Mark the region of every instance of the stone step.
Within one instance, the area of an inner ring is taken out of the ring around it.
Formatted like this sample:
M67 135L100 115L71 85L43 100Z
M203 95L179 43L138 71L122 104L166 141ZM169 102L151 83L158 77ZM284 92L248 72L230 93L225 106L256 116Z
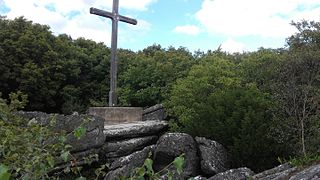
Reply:
M107 125L112 125L116 124L129 123L133 122L142 121L142 119L143 109L140 107L90 107L87 114L100 117L104 119L104 124Z

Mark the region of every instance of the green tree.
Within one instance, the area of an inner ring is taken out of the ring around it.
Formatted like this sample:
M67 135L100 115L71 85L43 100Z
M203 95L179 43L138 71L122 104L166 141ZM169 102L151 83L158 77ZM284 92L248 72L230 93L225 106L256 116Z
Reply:
M74 111L85 111L88 106L106 98L108 94L109 82L108 78L109 64L108 62L110 51L104 44L81 38L74 40L69 36L64 34L57 36L53 35L49 27L31 22L22 17L11 20L1 17L0 22L0 87L5 98L8 98L9 93L16 90L20 90L27 94L29 98L29 102L26 107L26 110L36 110L48 112L57 112L70 113Z
M192 54L184 48L180 48L176 49L171 47L166 50L157 45L155 45L145 49L129 60L126 66L128 68L119 75L119 97L121 105L140 106L144 107L163 102L166 96L171 90L171 88L176 79L183 77L186 75L189 69L194 62Z
M243 77L243 83L255 83L260 90L264 92L271 92L271 88L273 85L273 79L275 79L279 70L279 68L284 58L286 51L281 49L276 50L272 49L267 49L261 48L255 52L244 53L240 56L240 60L239 65L241 69L241 73Z
M48 70L46 64L52 60L50 54L52 51L52 46L54 41L54 37L49 30L49 27L38 24L31 24L33 23L21 17L14 20L6 20L5 18L1 18L0 35L0 56L1 69L0 76L1 80L0 87L6 98L10 92L20 89L25 92L33 92L34 94L29 96L30 101L35 102L32 106L36 109L46 107L50 108L52 104L52 100L50 96L46 99L48 103L40 102L37 99L40 93L49 94L55 94L55 87L47 83L47 78L42 75L43 72ZM29 84L33 84L35 88L28 87ZM28 105L30 108L31 104Z
M179 79L174 86L169 100L167 101L166 106L173 117L177 117L175 121L172 125L173 130L177 130L189 133L194 136L204 136L215 140L223 144L232 155L232 165L236 167L243 166L247 166L257 171L274 166L277 162L276 156L283 156L285 152L283 147L272 138L270 134L274 125L272 119L273 109L274 105L269 94L261 92L257 87L255 83L245 83L244 78L238 75L243 74L237 63L230 59L226 55L214 53L215 54L204 56L199 65L193 66L186 78Z
M300 31L288 39L288 53L286 56L286 60L281 65L280 70L275 81L274 92L276 99L280 100L281 114L278 118L283 122L281 127L286 130L281 130L286 132L283 137L290 140L292 146L292 150L297 154L305 156L310 153L318 152L319 147L317 142L318 142L320 136L319 127L320 127L319 120L320 90L320 49L320 24L315 22L309 22L303 21L299 23L293 23L297 28Z

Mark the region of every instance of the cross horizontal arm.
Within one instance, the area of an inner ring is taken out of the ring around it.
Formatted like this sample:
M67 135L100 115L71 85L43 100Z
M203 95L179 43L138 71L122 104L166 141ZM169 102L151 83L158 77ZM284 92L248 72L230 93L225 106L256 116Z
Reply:
M114 17L115 16L111 13L106 11L91 7L90 10L90 14L93 14L101 16L108 18L109 18L113 19Z
M93 14L101 16L108 18L113 19L117 17L118 17L120 21L135 25L137 24L137 20L130 18L120 15L116 16L112 13L102 10L96 8L92 8L91 6L90 11L90 13Z
M123 22L125 22L130 24L135 25L137 24L137 20L135 19L134 19L120 15L119 16L119 20Z

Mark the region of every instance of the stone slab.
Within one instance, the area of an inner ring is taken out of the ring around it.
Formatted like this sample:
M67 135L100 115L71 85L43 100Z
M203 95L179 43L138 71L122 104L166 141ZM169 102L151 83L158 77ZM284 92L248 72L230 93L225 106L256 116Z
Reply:
M100 154L102 154L102 156L109 159L112 158L121 157L129 155L136 151L142 150L143 148L151 145L156 144L157 140L158 140L158 136L154 135L152 136L141 137L123 140L114 141L110 142L106 142L100 150Z
M104 127L104 131L103 131L106 138L106 141L118 139L123 139L130 138L147 136L152 135L157 135L162 132L166 131L168 127L168 122L166 121L142 121L140 122L128 123L124 124L110 125L105 125Z
M128 123L142 121L142 119L143 109L140 107L90 107L88 111L88 113L89 115L98 116L104 119L105 120L104 123L106 125L110 125Z

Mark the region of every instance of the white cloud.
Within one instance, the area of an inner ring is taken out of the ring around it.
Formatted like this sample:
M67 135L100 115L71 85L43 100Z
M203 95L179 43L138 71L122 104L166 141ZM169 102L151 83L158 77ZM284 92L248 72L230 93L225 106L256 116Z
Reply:
M11 10L5 15L12 20L16 17L23 16L29 20L38 23L49 25L55 34L60 34L64 33L69 34L73 38L83 37L94 40L98 42L105 42L105 44L110 45L111 33L111 25L110 20L89 14L89 8L93 7L102 9L111 10L112 2L111 0L107 1L103 0L3 0L4 4ZM121 31L125 35L124 39L135 37L131 35L133 33L137 35L142 34L149 30L151 25L144 20L138 19L138 24L136 28L132 25L122 27ZM152 3L156 2L156 0L141 0L137 1L127 0L120 0L120 7L128 10L143 11L148 10L148 6ZM48 8L46 7L51 7L52 9Z
M232 39L233 38L229 38L224 42L222 43L221 47L223 51L226 51L230 53L241 52L245 51L246 50L245 47L244 43L238 42Z
M70 21L64 27L61 31L64 33L69 34L75 39L80 37L84 37L87 39L91 39L97 42L105 42L106 44L110 44L111 36L111 23L105 23L108 22L104 20L93 16L89 16L84 14L79 14L81 15L76 16Z
M311 20L319 20L320 8L315 6L320 4L320 0L240 0L204 0L201 9L195 14L196 18L206 29L210 34L221 34L229 36L243 36L254 35L262 37L275 37L282 38L287 37L292 34L296 29L290 25L291 20L298 21L302 19ZM300 9L298 8L302 6L305 8Z
M126 24L126 28L130 28L130 31L123 29L119 29L119 33L118 40L119 38L119 43L124 43L122 44L129 43L127 42L133 43L137 41L139 37L142 37L147 32L150 30L152 25L148 22L144 20L137 20L139 21L137 25L135 26L129 25L131 24Z
M123 8L130 9L141 10L145 10L149 9L147 7L152 3L156 2L156 0L141 0L137 1L131 0L122 0L120 3L121 6L123 6Z
M143 11L148 10L148 6L153 3L157 2L157 0L140 0L136 1L132 0L123 0L119 1L119 7L125 9L136 10ZM103 8L111 8L112 6L112 1L110 0L109 1L103 0L90 0L95 3L90 3L91 5ZM82 0L84 1L86 0Z
M200 31L200 30L197 26L191 25L185 25L183 26L179 26L175 27L175 30L174 28L173 32L178 33L190 35L198 35Z

